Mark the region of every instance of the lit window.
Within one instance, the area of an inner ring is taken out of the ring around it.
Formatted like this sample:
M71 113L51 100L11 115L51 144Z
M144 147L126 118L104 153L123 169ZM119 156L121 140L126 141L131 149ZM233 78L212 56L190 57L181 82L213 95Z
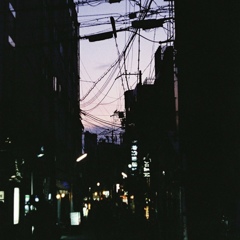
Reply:
M8 36L8 40L9 44L13 47L17 46L16 45L12 38L10 37L12 36Z
M16 18L16 12L11 3L9 1L9 9L13 16Z

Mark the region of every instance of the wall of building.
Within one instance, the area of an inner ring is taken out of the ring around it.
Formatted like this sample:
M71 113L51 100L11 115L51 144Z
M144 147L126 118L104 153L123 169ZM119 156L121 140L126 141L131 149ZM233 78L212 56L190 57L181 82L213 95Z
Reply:
M179 83L180 142L187 168L185 178L189 239L218 239L226 233L226 227L235 233L240 229L237 221L239 200L238 190L239 186L238 165L239 153L238 149L240 141L239 134L239 100L238 96L240 71L238 58L240 50L239 45L239 17L237 11L239 3L226 4L223 0L217 3L210 3L206 5L202 2L176 1L176 38L177 60ZM227 215L229 225L225 220Z
M5 148L8 142L7 159L13 163L13 172L16 171L15 160L24 160L24 167L22 171L21 190L22 194L40 194L44 192L46 199L49 192L55 199L56 187L56 180L69 181L71 177L73 164L82 151L82 144L81 139L83 127L80 119L79 108L78 30L77 15L72 1L36 1L1 1L2 15L1 28L0 53L1 59L0 78L0 100L0 117L1 149ZM34 188L31 187L31 173L34 173ZM37 156L40 152L44 154L41 158ZM11 35L12 41L8 40Z

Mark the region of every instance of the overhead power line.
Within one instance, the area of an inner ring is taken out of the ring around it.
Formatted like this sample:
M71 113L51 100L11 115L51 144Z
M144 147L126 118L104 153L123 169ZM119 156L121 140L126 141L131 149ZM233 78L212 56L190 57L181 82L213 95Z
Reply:
M99 80L98 79L95 83L90 89L80 100L81 101L83 101L91 92L94 88L113 67L115 67L119 60L120 62L122 58L125 57L126 52L128 48L132 42L135 38L137 34L137 30L136 30L134 31L133 31L126 45L125 46L125 47L122 52L118 58L110 67ZM140 18L140 20L144 20L146 16L146 12L145 14L144 12ZM148 10L150 7L150 3L148 6Z
M80 113L83 115L82 120L84 120L86 118L88 121L91 120L98 123L99 124L100 124L110 127L121 127L121 124L113 123L109 121L104 120L97 117L88 113L88 112L81 110L80 109Z

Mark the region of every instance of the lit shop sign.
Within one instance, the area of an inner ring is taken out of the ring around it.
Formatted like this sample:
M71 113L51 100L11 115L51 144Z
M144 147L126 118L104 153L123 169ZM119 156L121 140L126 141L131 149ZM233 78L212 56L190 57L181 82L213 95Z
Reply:
M18 188L14 188L14 192L13 205L13 224L15 225L19 223L20 211L20 189Z
M146 178L150 178L150 165L151 159L148 157L144 157L143 160L143 176Z
M131 167L132 171L136 171L138 166L137 159L138 161L138 149L137 142L136 140L132 142L131 151Z
M71 212L70 215L70 219L72 227L74 225L80 225L81 221L81 216L80 212Z
M4 191L0 191L0 201L4 202Z

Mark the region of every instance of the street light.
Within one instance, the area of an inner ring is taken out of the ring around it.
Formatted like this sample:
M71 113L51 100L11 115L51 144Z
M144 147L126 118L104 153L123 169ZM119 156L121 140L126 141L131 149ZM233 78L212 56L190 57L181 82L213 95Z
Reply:
M80 162L82 160L87 157L87 153L85 153L83 154L76 159L76 162Z
M126 173L123 172L121 173L123 178L124 179L128 177Z
M81 221L81 216L80 212L76 212L74 211L73 196L73 180L71 184L70 202L70 211L71 225L79 225ZM83 154L76 159L75 165L82 160L87 157L87 153L85 153ZM75 173L75 167L73 171L74 171L73 177L74 179Z
M37 154L37 158L40 158L44 156L44 146L42 146L39 153Z

